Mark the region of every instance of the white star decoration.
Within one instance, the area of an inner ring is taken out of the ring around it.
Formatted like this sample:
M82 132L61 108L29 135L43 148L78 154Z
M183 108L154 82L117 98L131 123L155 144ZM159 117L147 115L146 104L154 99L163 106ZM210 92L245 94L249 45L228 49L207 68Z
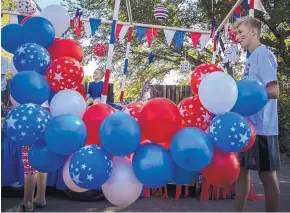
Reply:
M59 83L63 78L61 74L62 73L55 73L55 75L54 79L58 81Z

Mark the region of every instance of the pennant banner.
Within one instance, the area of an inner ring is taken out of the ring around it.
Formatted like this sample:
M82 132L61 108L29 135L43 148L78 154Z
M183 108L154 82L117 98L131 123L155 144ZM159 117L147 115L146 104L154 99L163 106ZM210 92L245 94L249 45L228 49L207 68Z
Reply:
M148 46L150 49L152 42L156 36L158 32L158 29L156 28L148 28L146 32L146 35L148 43Z
M202 34L200 38L200 41L201 49L204 49L209 41L210 39L210 34Z
M164 32L165 36L168 46L172 45L171 44L176 31L170 30L165 30L164 28Z
M176 47L179 49L182 47L186 32L178 31L176 31L174 37L174 39L176 43Z
M77 10L75 16L73 20L71 20L71 25L74 31L78 38L82 37L81 36L82 26L82 22L80 18L81 18L83 12L82 12L80 8L77 8Z
M91 30L91 35L94 36L99 27L101 23L101 19L95 19L91 18L89 19Z
M84 22L84 28L87 39L88 38L91 36L91 30L90 23L88 22Z
M201 36L201 33L197 33L191 32L190 34L192 41L193 47L196 48Z
M144 37L146 33L147 29L148 28L144 27L137 26L136 31L139 43L140 42L141 42Z
M123 26L122 24L117 24L115 36L115 41L117 41L119 37L120 31L122 30Z
M129 26L125 25L127 26L123 26L119 34L119 40L123 40L129 28Z

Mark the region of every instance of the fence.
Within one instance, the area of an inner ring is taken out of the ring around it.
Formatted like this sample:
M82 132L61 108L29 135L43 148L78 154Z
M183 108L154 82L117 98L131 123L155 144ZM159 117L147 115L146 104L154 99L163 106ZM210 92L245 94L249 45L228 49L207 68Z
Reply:
M150 90L150 98L163 97L171 100L177 104L179 104L184 98L188 97L193 96L193 94L190 86L185 86L167 85L151 85Z

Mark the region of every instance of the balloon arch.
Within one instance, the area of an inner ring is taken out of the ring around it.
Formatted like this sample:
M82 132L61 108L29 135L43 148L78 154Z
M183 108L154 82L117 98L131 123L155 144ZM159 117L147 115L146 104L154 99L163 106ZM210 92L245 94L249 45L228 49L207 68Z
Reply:
M249 149L255 140L255 131L252 124L248 122L244 116L253 115L265 106L267 99L266 87L261 83L255 80L244 79L237 82L221 68L214 63L206 63L194 68L191 77L191 87L195 96L182 100L178 106L168 99L162 98L154 98L145 103L129 103L120 112L106 103L110 74L120 0L116 0L110 42L108 51L105 81L101 102L86 109L84 88L82 84L84 75L82 66L83 52L82 47L73 40L56 38L62 35L71 24L75 27L80 19L71 20L64 8L57 5L48 6L40 12L40 16L27 16L20 24L9 24L2 28L2 48L14 55L10 70L15 74L10 83L10 93L16 105L5 117L3 129L6 136L3 145L3 161L2 171L8 176L3 178L5 183L18 182L21 169L16 172L11 170L11 164L19 165L21 159L16 156L21 145L32 145L28 154L31 166L40 172L51 173L54 179L61 179L62 185L75 192L83 192L89 190L102 190L106 198L113 204L119 206L128 206L137 200L145 186L145 195L148 196L148 188L161 188L172 182L178 185L189 184L200 172L203 176L204 193L207 184L224 187L228 187L236 181L240 168L237 153ZM30 0L25 0L28 5L26 10L19 4L18 11L30 15L35 12L35 7ZM234 7L217 29L216 36L242 0L238 0ZM133 23L129 0L126 0L131 28L139 25ZM103 45L97 45L94 50L95 54L105 55ZM49 111L40 105L49 100ZM164 26L153 26L157 28L170 29ZM212 60L215 62L215 52ZM124 92L124 83L121 90ZM186 30L192 32L198 30ZM126 59L128 65L128 53Z

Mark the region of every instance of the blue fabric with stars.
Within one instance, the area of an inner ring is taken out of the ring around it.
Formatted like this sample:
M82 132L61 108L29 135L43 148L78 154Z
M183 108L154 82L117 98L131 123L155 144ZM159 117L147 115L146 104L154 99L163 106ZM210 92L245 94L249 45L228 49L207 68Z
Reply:
M247 146L249 142L250 138L251 131L250 126L247 120L242 116L236 113L231 112L227 112L216 116L213 120L209 128L209 135L213 141L214 145L223 151L228 152L238 152Z
M17 48L16 52L14 54L13 60L15 68L19 71L18 72L24 71L28 71L33 70L41 74L45 74L46 71L51 61L51 59L50 55L47 50L43 47L37 44L33 43L26 43Z
M91 146L86 146L82 148L74 154L70 162L69 169L70 176L75 184L82 188L91 189L101 190L101 186L108 180L111 174L113 165L111 155L100 146L96 145L89 145Z
M4 129L6 136L12 143L16 143L22 145L26 145L35 144L43 140L45 127L47 126L48 122L51 118L50 113L44 108L39 105L31 104L24 104L20 105L9 112L6 117L4 123Z

